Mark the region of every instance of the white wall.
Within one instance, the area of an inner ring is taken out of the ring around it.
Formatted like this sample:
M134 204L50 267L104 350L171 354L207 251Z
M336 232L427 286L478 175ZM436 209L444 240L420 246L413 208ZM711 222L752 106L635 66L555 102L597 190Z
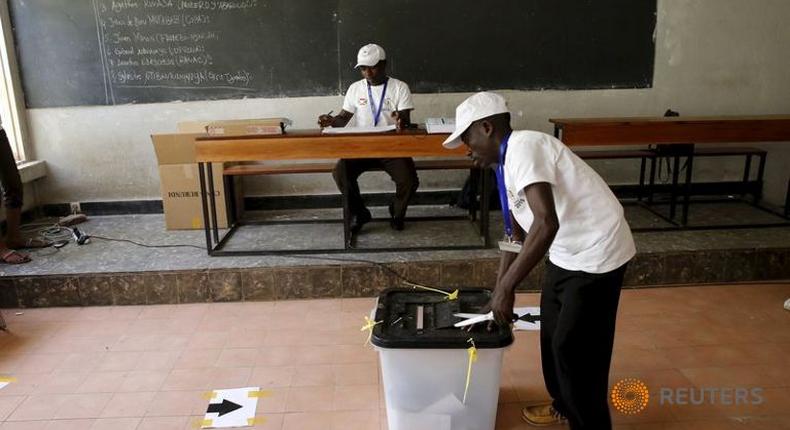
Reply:
M790 0L659 0L654 85L651 89L578 91L502 91L510 102L516 128L528 128L551 132L549 117L661 115L669 107L685 115L763 114L790 113L790 56L787 51L790 44ZM149 134L174 131L176 122L187 120L286 116L293 120L295 128L313 128L317 114L340 108L341 96L281 99L259 99L94 107L32 109L28 111L35 156L48 162L49 174L40 187L41 203L100 200L151 199L159 197L159 180ZM254 194L304 194L337 192L328 174L260 179L246 188ZM767 196L773 202L783 202L790 161L790 143L765 145L769 150ZM428 116L450 116L455 107L467 94L416 95L415 120ZM701 179L739 179L741 162L704 160L696 164L695 177ZM613 162L594 165L610 183L634 183L637 171L632 162ZM422 189L459 188L463 182L463 173L421 173ZM370 175L362 181L365 189L372 191L389 190L392 186L380 175Z

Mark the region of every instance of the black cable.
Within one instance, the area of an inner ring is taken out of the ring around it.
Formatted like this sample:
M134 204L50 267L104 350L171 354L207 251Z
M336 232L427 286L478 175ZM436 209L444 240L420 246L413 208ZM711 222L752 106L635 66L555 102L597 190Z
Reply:
M351 262L364 263L369 265L376 266L390 273L401 280L415 285L416 283L405 277L384 263L382 263L370 260L362 259L345 258L335 257L307 256L305 255L290 255L291 258L314 260L326 260L342 262Z
M183 247L194 248L202 250L205 248L199 246L193 245L176 244L172 245L150 245L141 243L126 239L122 239L110 238L100 236L92 235L88 235L92 238L108 241L127 242L139 246L149 248L178 248Z
M421 285L413 281L397 272L386 264L370 260L349 258L315 256L299 255L289 255L285 258L291 258L307 260L324 260L342 262L362 263L378 267L383 270L393 275L397 278L410 284ZM113 241L130 243L139 246L149 248L175 248L179 247L192 248L203 250L206 248L194 245L177 244L171 245L149 245L126 239L109 238L95 235L89 235L92 238L108 241Z
M350 263L362 263L377 267L387 272L406 283L420 285L399 273L386 264L370 260L349 258L312 256L302 255L288 255L287 258L291 258L307 260L323 260ZM28 229L34 228L42 237L56 240L63 239L64 234L67 240L71 238L71 230L72 229L47 222L24 226ZM151 245L142 243L127 239L122 239L112 238L94 235L88 235L92 238L114 242L123 242L147 248L192 248L202 250L206 249L200 246L182 244L162 245ZM43 255L47 256L58 252L57 251ZM46 248L42 248L40 251Z

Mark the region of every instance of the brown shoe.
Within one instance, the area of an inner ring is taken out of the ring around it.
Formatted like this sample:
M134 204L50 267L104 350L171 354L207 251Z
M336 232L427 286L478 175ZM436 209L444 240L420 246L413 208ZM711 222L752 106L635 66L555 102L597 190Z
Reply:
M564 423L567 421L550 403L534 406L528 406L522 409L522 418L530 425L538 427L545 427Z

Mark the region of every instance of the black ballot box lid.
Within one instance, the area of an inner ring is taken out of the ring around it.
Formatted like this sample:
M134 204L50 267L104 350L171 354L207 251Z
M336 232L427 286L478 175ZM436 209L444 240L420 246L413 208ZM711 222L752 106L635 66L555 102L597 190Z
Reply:
M487 331L487 322L479 324L470 332L453 325L466 319L453 316L457 313L478 313L490 301L491 291L483 288L460 288L457 300L449 300L447 295L431 291L400 288L393 288L382 291L379 297L374 321L378 322L373 328L371 343L377 347L397 349L456 349L467 348L472 345L469 339L473 339L476 348L502 348L510 345L514 341L511 327L504 327L494 324L491 331Z

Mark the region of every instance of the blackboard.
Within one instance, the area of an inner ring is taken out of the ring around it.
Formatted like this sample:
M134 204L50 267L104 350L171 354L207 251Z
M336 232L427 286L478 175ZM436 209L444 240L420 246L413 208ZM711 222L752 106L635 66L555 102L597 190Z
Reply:
M656 0L449 0L36 0L11 0L10 7L18 56L28 108L262 97L287 97L341 94L360 75L353 68L358 47L376 41L388 51L389 74L407 82L415 93L473 91L483 89L564 89L643 88L652 86L656 16Z

